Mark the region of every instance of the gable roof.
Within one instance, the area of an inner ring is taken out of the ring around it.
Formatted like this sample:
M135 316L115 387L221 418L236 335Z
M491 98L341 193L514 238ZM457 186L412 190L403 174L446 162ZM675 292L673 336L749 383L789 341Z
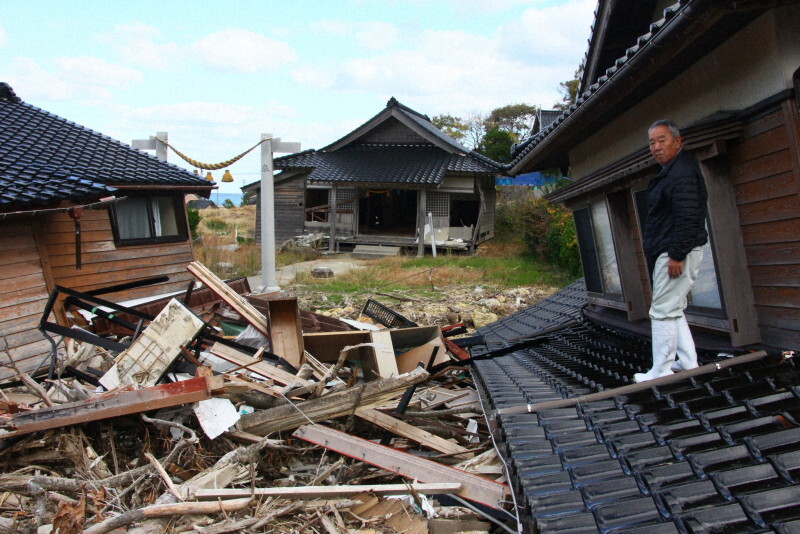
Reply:
M440 130L425 116L399 103L393 97L387 104L386 108L365 123L337 141L319 150L309 150L274 159L275 169L305 169L311 171L307 179L313 182L410 184L417 185L434 185L441 184L446 173L456 173L494 175L502 167L496 162L468 149ZM409 139L401 141L375 141L369 136L382 127L389 127L398 122L410 132Z
M551 124L535 135L517 146L512 160L507 166L511 175L546 168L564 168L568 166L567 150L586 139L603 125L644 99L673 78L676 73L686 69L733 34L776 4L769 0L751 0L746 7L736 8L735 2L714 0L680 0L664 9L662 19L640 29L638 37L629 44L624 53L601 73L603 65L602 52L607 53L618 48L604 45L603 37L616 27L612 20L596 20L590 43L592 47L586 58L589 62L587 76L596 71L599 76L587 87L588 80L582 84L582 92L576 101ZM626 9L610 9L616 5L616 0L601 0L595 16L612 16L619 19L629 16ZM634 17L641 25L644 18ZM626 35L634 35L628 27Z
M56 203L65 200L82 201L111 195L115 186L171 186L186 190L210 191L212 184L188 171L163 161L106 136L26 103L19 98L8 84L0 82L0 212Z

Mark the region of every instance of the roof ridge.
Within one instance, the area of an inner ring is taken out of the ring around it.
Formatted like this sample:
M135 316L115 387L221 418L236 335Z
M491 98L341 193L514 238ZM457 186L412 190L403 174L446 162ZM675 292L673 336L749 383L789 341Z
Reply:
M20 102L22 101L16 94L13 89L8 83L4 82L0 82L0 99L8 100L16 102Z

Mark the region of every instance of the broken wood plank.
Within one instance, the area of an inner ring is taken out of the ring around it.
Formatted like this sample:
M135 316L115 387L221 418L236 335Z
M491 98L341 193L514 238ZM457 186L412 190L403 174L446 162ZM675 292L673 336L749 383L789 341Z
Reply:
M460 483L432 483L428 484L416 483L403 484L350 485L254 488L214 489L190 489L183 497L187 499L224 499L243 498L252 496L294 498L301 499L332 498L357 494L363 492L368 492L378 495L402 495L415 492L422 494L451 494L458 493L462 487Z
M379 405L396 396L410 386L423 381L430 375L422 369L416 369L412 372L393 378L381 379L363 384L363 385L302 402L280 406L244 415L238 424L239 429L258 435L262 435L295 428L310 421L316 421L348 415Z
M441 452L445 454L454 454L469 453L469 450L445 439L423 430L375 409L369 409L358 412L357 416L397 435L411 440L427 448Z
M397 365L392 342L391 332L387 329L370 331L370 340L373 345L373 361L371 366L379 377L386 378L400 374ZM365 366L365 379L369 380L373 377L366 377L367 370Z
M303 337L299 310L296 297L271 299L267 301L268 319L268 335L271 345L271 352L280 356L296 368L303 364L304 354Z
M200 377L193 379L136 390L114 393L87 400L64 404L32 411L14 414L10 420L13 431L0 435L5 438L27 434L38 431L94 421L130 414L149 411L171 406L190 403L211 398L211 391L221 389L223 381L221 377Z
M187 265L187 269L242 316L242 318L264 335L268 335L267 320L266 316L257 310L243 297L231 289L218 277L200 262L192 262Z
M215 343L210 350L211 353L227 361L241 366L246 367L254 372L272 380L277 383L283 385L287 385L298 379L295 375L276 366L272 365L265 361L253 357L243 352L219 343ZM314 386L313 382L305 381L304 386Z
M499 483L399 451L316 424L302 426L293 433L294 436L350 457L409 478L428 483L443 482L456 482L462 484L462 489L457 495L499 510L509 495L509 489L507 485Z

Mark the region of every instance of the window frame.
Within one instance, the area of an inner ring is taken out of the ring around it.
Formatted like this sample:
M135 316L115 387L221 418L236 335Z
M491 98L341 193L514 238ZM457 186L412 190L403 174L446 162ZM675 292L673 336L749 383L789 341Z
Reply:
M144 194L127 194L127 198L147 199L147 215L150 237L126 239L120 236L119 216L117 212L117 203L112 204L109 208L109 214L115 245L121 247L154 244L181 242L189 240L187 216L182 194L146 193ZM178 233L164 236L155 236L155 221L152 198L169 198L172 202ZM124 202L124 199L119 201Z
M614 218L611 212L612 206L610 206L606 195L590 198L585 202L572 207L574 221L584 277L587 282L587 293L596 303L620 309L628 309L625 300L625 284L619 265L619 257L617 253L617 233L615 229ZM604 204L610 232L611 242L605 245L611 247L611 252L614 256L621 291L612 291L607 288L601 264L601 258L600 245L597 240L596 223L593 211L593 206L601 202ZM602 291L596 291L590 288L586 267L588 261L592 259L587 257L587 253L591 253L594 260L593 265L596 270L596 276ZM591 246L580 237L587 234L578 228L579 220L578 212L585 212L588 222L588 235L591 239Z

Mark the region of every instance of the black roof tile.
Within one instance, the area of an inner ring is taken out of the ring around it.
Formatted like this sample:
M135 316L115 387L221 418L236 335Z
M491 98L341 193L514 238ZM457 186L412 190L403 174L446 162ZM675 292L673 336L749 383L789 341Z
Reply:
M449 153L433 145L349 145L331 152L315 151L308 151L275 159L274 164L276 169L311 169L308 179L313 182L380 183L427 185L440 185L446 173L481 173L492 175L497 172L497 167L471 154L457 154Z
M497 414L499 443L506 446L511 482L526 504L529 522L550 532L571 532L572 518L585 529L587 513L592 511L598 532L674 532L677 526L681 532L759 532L800 518L786 488L800 488L800 427L796 421L800 410L800 378L796 365L779 354L771 354L760 360L734 365L708 375L694 377L600 401L531 413ZM483 328L490 335L500 332L475 364L476 383L494 409L567 398L612 388L625 381L618 376L650 365L650 343L576 315L554 328L544 320L520 332L534 343L506 337L508 331L495 324ZM539 305L546 309L561 301L558 293L523 315L536 318ZM714 355L700 350L702 361L713 361ZM575 489L582 495L584 506L579 509ZM776 492L766 497L749 498L772 490Z
M10 211L35 205L50 204L60 201L94 199L112 194L114 185L163 185L181 187L210 187L209 182L181 168L165 162L104 135L52 114L22 101L6 83L0 83L0 211Z

